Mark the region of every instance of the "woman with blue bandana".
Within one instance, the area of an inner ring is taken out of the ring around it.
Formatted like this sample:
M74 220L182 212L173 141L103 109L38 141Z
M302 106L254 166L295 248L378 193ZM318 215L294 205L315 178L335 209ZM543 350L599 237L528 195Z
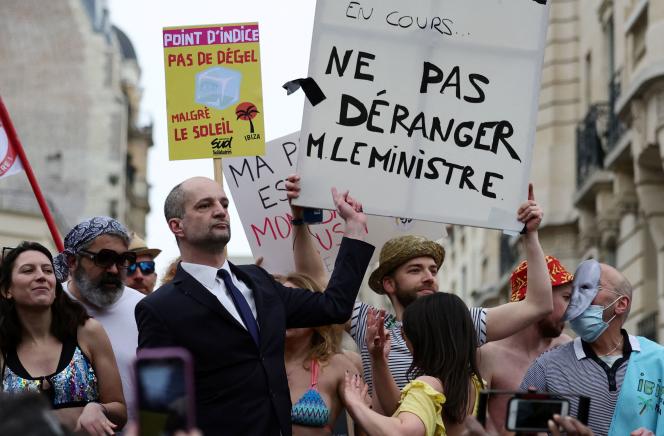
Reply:
M47 248L35 242L23 242L17 247L3 251L3 259L0 268L0 337L2 390L11 393L37 392L46 396L61 423L71 430L84 432L91 435L112 435L126 423L126 410L118 370L109 339L100 323L90 318L83 307L69 299L55 276L53 259Z

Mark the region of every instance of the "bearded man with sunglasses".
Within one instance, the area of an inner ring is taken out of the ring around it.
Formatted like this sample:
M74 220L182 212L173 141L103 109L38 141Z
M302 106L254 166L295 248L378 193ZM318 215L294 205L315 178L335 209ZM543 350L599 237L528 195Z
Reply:
M134 232L132 235L128 251L136 253L136 261L127 268L123 273L123 280L126 285L146 295L150 294L154 289L156 284L157 276L154 259L161 253L161 249L152 248L148 248L146 242Z
M130 238L126 228L114 218L99 216L79 223L64 238L64 251L55 258L56 275L69 296L83 305L89 314L102 324L110 339L120 373L129 421L133 418L133 405L134 389L132 372L132 363L135 358L138 341L138 332L134 316L135 305L142 299L143 294L123 284L122 279L123 272L131 265L136 264L137 254L128 250Z

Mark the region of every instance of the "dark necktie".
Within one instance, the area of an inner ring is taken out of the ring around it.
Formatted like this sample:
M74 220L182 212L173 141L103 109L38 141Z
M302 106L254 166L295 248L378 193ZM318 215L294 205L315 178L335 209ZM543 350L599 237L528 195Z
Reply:
M230 274L225 269L220 269L217 274L223 281L232 298L234 304L245 326L251 335L257 345L259 345L259 332L258 325L255 319L248 303L238 288L233 283Z

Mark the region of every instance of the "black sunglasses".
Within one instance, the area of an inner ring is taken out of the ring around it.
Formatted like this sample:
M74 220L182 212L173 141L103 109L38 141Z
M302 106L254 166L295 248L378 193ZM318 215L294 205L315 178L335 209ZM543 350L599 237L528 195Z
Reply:
M118 253L109 249L101 249L96 253L85 250L81 250L78 254L82 253L87 257L92 260L95 265L102 268L108 268L114 264L119 268L127 268L136 262L136 252L128 252Z
M132 276L139 268L143 275L147 275L151 274L155 272L155 261L141 261L132 264L127 267L127 276Z

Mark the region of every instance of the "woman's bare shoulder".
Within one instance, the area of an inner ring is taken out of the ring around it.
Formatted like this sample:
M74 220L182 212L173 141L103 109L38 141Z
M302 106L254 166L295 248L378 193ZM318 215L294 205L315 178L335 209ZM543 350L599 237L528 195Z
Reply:
M353 374L362 374L362 369L361 362L358 355L356 360L352 355L357 353L348 352L344 352L336 353L330 357L325 365L327 371L331 373L334 372L335 376L343 380L346 372Z
M83 349L86 354L101 345L101 344L109 342L108 336L104 328L100 322L92 318L88 318L84 324L79 326L77 330L77 342Z
M80 335L96 337L100 335L107 335L105 330L100 322L93 318L88 318L83 325L79 325L77 333L80 339Z
M418 380L427 384L437 391L442 393L443 391L443 387L441 382L438 378L430 376L423 375L416 378L416 380Z
M344 350L344 351L335 354L331 357L330 362L336 365L341 366L347 369L351 368L355 371L361 371L362 367L361 360L359 354L351 351Z

